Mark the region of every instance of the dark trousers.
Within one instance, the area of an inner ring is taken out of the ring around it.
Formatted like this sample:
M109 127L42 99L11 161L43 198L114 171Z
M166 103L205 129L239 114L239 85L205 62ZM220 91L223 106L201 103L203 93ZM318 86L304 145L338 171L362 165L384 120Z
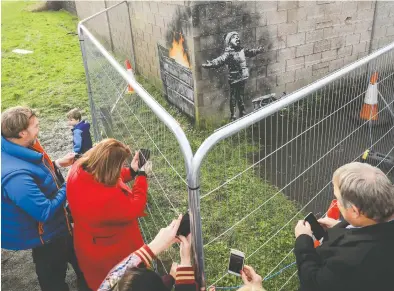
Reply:
M244 97L245 81L241 81L233 84L230 83L230 108L231 118L235 118L235 113L236 105L238 105L239 113L239 117L241 117L245 114Z
M77 277L79 285L83 284L84 279L82 273L79 268L74 250L73 238L69 235L56 239L49 243L32 249L33 262L35 262L36 272L40 286L42 291L68 291L69 289L65 281L68 263L72 265Z

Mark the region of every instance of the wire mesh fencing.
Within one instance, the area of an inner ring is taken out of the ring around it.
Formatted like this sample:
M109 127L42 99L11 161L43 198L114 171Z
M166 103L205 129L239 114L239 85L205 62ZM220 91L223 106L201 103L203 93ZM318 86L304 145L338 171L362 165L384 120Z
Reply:
M128 94L128 83L124 74L124 61L128 60L136 67L133 49L133 37L128 4L123 2L84 21L80 29L81 44L87 73L91 110L96 140L112 137L122 141L134 149L149 148L155 171L149 181L149 199L145 216L138 219L145 241L149 242L161 228L167 225L176 214L184 213L189 206L194 212L192 216L197 276L203 281L206 275L207 285L234 287L242 283L236 277L227 275L229 252L231 248L245 252L247 264L252 265L265 279L264 285L267 290L296 290L298 286L293 252L295 223L309 212L313 212L317 216L324 216L333 197L331 181L333 170L346 163L363 160L382 168L390 177L394 179L394 167L384 161L394 155L394 50L390 49L348 70L344 69L334 78L327 77L317 82L324 82L324 86L311 85L301 90L295 102L291 101L297 93L292 94L253 113L257 118L247 126L242 125L249 115L215 132L203 142L193 158L188 140L180 128L181 135L174 134L171 128L179 126L173 118L160 116L146 101L153 100L152 93L140 88L139 93ZM367 117L360 117L371 76L377 72L377 100ZM160 258L157 269L162 273L168 272L171 262L179 259L176 245ZM213 145L205 151L205 145L217 137ZM194 161L189 165L185 164L185 158ZM186 190L189 185L189 202ZM233 127L231 134L225 130ZM202 228L198 227L201 216Z
M386 158L394 157L394 49L387 52L316 90L312 90L314 84L310 85L311 91L298 101L280 108L265 118L241 130L237 130L228 137L220 141L207 153L201 168L201 213L206 273L208 278L207 285L226 286L237 286L241 281L227 274L229 249L233 248L245 252L248 264L254 266L261 275L267 279L264 285L268 290L296 290L295 266L287 268L295 259L293 254L294 236L294 225L310 211L320 218L325 214L334 196L331 182L333 172L340 166L353 161L362 161L366 151L380 154L366 161L379 167L394 180L393 164L385 163ZM377 105L364 104L371 77L377 72ZM370 107L368 117L360 113L366 105ZM283 268L286 269L272 279L272 275ZM220 136L226 128L217 130L216 134ZM276 104L272 104L260 110L265 111ZM219 165L223 171L213 171ZM213 172L218 174L213 177Z
M133 153L141 148L150 149L153 166L153 173L149 179L148 200L144 217L139 217L139 223L145 242L149 243L156 235L160 229L168 225L178 214L186 212L188 208L188 203L185 160L177 139L171 131L142 99L140 95L136 93L129 94L128 83L119 72L119 68L114 67L107 57L94 41L95 38L123 68L125 60L133 60L133 53L130 45L130 50L124 50L125 46L131 43L131 33L128 32L130 27L123 23L123 27L119 27L119 33L114 32L115 26L111 23L117 23L120 17L128 20L127 2L123 3L114 8L83 22L80 34L89 84L89 93L92 116L96 138L96 142L106 138L115 138L130 146ZM172 261L179 261L179 247L175 246L160 256L157 265L157 270L162 274L169 273ZM117 21L110 22L113 13L116 13ZM102 26L97 26L98 22Z

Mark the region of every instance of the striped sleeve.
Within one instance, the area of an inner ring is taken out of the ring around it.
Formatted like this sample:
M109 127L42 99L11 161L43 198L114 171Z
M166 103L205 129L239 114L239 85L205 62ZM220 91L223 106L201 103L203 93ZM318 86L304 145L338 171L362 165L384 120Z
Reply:
M138 250L127 257L118 264L110 271L105 279L101 284L97 291L108 291L112 289L119 281L125 273L128 268L137 267L140 263L144 263L148 267L150 267L152 261L155 257L150 249L146 244Z
M147 245L145 245L138 250L135 253L148 268L150 268L152 260L155 259L155 256L151 250Z
M178 266L176 272L176 280L175 284L178 285L189 284L193 284L195 283L195 279L193 267L189 266Z

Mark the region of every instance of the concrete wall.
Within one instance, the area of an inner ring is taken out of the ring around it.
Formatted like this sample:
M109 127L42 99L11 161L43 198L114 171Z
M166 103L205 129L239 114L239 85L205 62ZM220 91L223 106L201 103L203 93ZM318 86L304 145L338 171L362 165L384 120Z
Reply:
M223 53L225 49L223 38L229 31L238 31L244 48L265 47L264 52L247 60L250 76L246 82L245 93L246 104L250 107L251 99L272 92L280 94L284 92L290 93L362 57L394 40L394 2L388 1L192 1L128 1L131 20L132 35L128 39L124 34L128 24L120 12L113 11L110 15L105 14L89 22L88 27L100 35L108 48L117 51L123 50L122 54L131 54L130 46L134 48L137 71L154 82L155 86L162 87L158 54L157 43L169 50L174 33L182 33L185 39L186 50L190 60L194 81L196 116L201 125L219 124L229 116L229 97L228 70L226 66L216 69L205 69L200 66L207 61L217 57ZM113 4L113 1L76 1L76 8L80 19L89 16Z

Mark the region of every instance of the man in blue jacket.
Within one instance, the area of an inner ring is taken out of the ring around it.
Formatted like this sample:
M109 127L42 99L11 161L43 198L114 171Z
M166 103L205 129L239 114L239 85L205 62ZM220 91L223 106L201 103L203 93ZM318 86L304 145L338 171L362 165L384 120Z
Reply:
M43 291L58 291L69 290L65 280L68 261L72 264L79 279L83 277L77 265L72 242L72 230L64 206L66 198L66 184L57 170L61 167L67 167L73 163L75 154L71 153L62 158L52 162L41 146L37 139L39 130L39 121L32 109L25 107L17 106L4 111L1 118L1 132L2 136L1 151L1 204L2 208L1 215L1 238L2 248L13 250L21 250L32 249L32 254L40 286Z

